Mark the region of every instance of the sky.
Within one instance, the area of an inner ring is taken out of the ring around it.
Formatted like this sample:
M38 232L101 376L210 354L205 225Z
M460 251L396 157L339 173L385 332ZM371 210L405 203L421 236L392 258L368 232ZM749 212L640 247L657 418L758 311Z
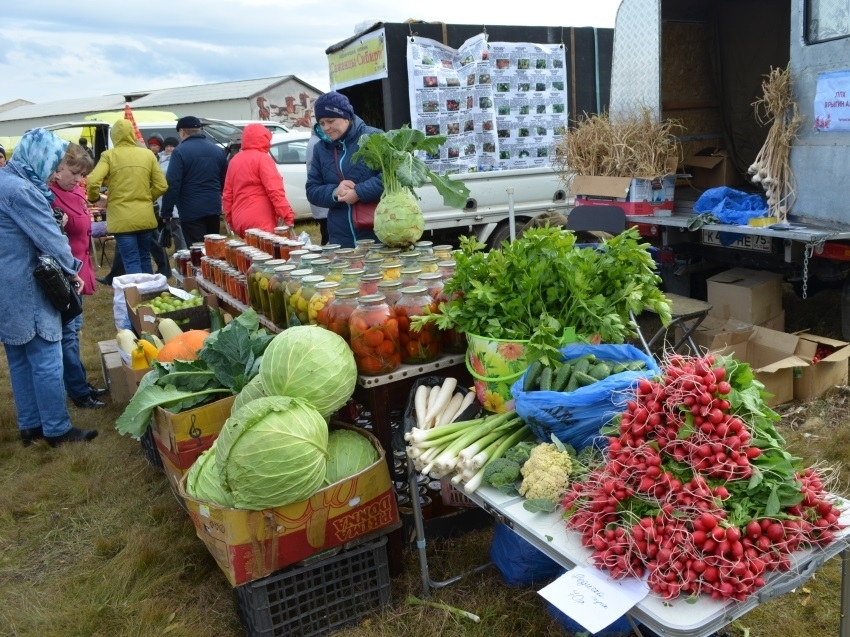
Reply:
M3 0L0 14L3 36L0 51L0 105L20 99L35 103L287 75L292 75L325 92L329 87L325 49L354 35L357 24L376 22L403 22L409 19L455 24L613 27L619 0L537 0L533 12L508 2L440 0L413 3L406 0L355 0L347 2L312 0L135 0L127 3L113 0Z

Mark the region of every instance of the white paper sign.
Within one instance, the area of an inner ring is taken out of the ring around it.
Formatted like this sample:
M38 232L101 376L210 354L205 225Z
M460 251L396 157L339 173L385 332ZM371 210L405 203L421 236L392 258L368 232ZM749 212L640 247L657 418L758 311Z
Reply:
M846 70L818 73L816 93L814 103L814 129L820 131L845 131L850 130L850 71Z
M648 589L642 581L632 578L621 580L610 579L604 572L594 568L575 567L538 592L561 611L580 624L591 633L596 633L604 629L624 614L648 594Z

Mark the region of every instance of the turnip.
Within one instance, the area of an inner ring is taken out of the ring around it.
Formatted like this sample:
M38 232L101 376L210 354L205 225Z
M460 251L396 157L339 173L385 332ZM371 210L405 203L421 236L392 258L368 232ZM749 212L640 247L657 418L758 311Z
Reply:
M423 132L405 125L401 129L363 135L359 141L359 149L351 159L361 160L372 169L381 171L384 188L384 192L376 208L374 227L378 239L387 246L397 248L407 248L421 238L424 228L424 220L414 188L421 187L430 181L442 196L445 205L452 208L464 208L469 195L469 189L461 182L433 173L424 161L415 155L416 150L436 156L446 140L445 136L426 136Z

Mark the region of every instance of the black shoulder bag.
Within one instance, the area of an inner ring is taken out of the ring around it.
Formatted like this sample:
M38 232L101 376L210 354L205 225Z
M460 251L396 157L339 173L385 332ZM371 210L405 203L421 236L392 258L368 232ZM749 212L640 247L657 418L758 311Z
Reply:
M51 303L61 314L63 324L67 323L82 313L82 300L75 287L52 256L43 254L38 256L38 262L33 272L35 279Z

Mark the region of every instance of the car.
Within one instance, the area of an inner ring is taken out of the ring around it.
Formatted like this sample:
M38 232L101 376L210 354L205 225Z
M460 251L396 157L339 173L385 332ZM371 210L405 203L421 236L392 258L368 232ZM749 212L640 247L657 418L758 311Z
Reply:
M265 120L224 120L242 130L249 124L255 123L260 124L267 128L272 134L286 133L292 130L281 122Z
M307 147L310 137L310 132L304 131L291 131L293 132L273 134L269 153L275 161L278 171L283 178L287 198L296 215L296 220L306 220L312 217L309 203L306 197L306 180L307 176L306 157Z

